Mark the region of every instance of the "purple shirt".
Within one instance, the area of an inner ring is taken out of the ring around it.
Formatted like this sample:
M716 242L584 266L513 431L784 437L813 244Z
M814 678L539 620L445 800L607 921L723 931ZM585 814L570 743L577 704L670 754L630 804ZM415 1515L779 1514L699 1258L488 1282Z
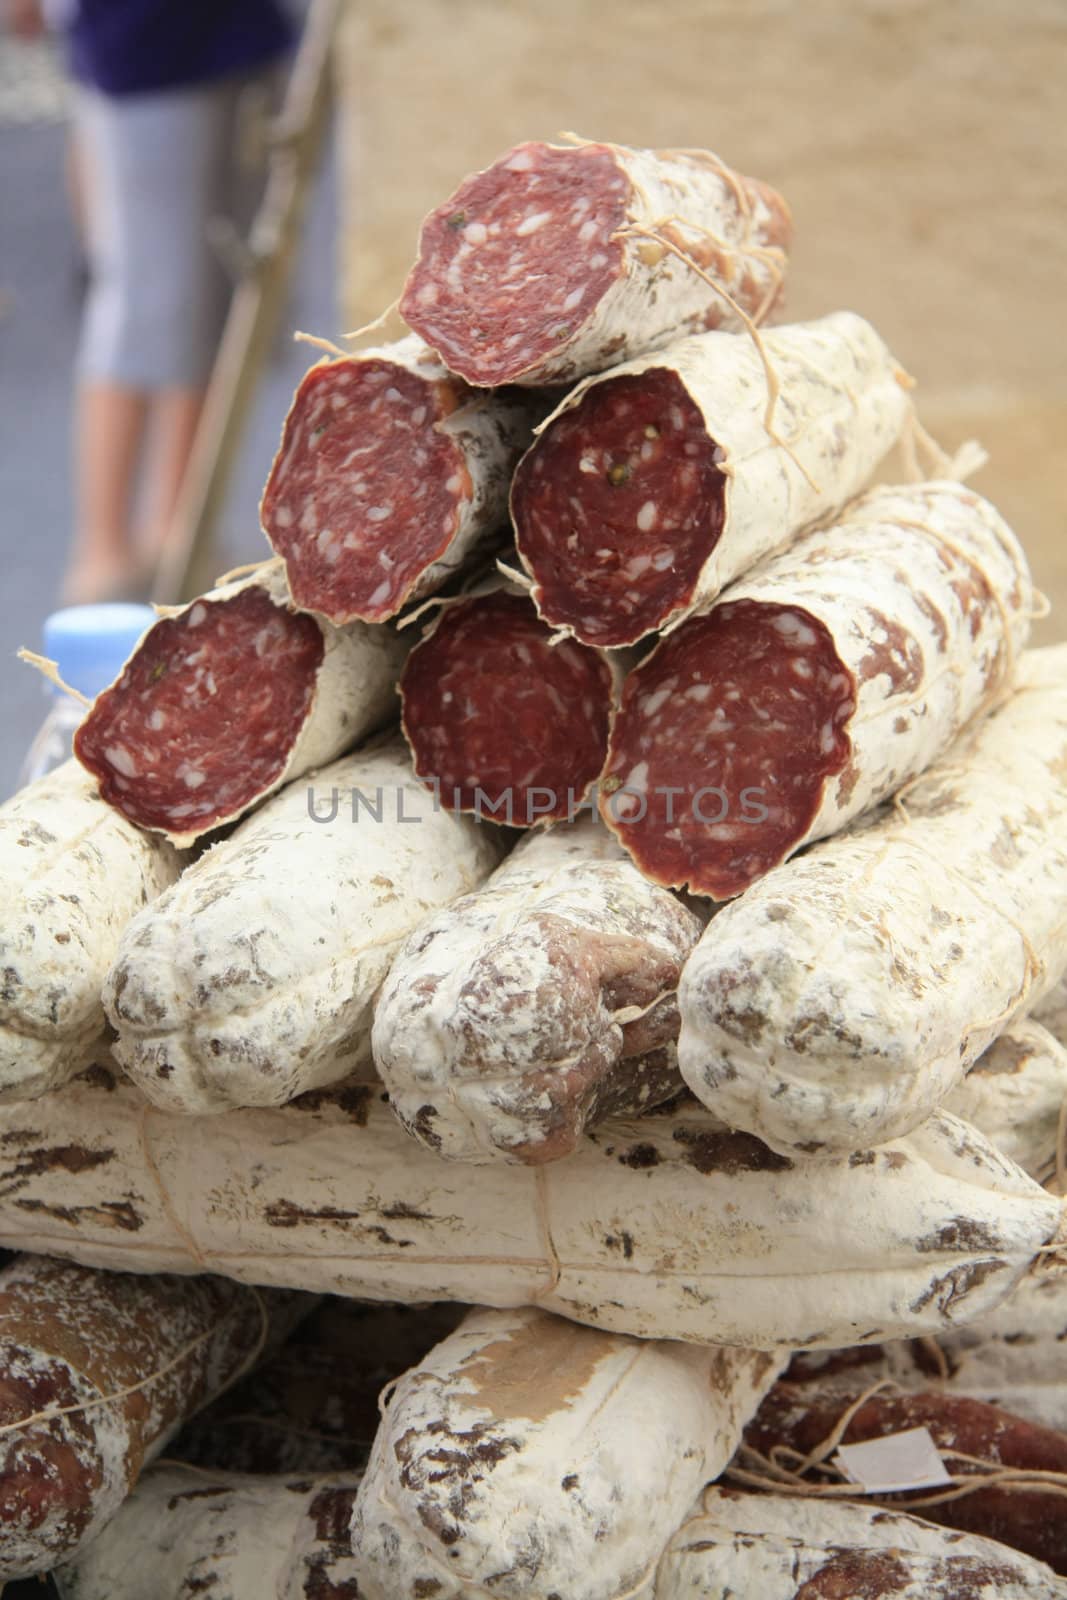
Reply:
M194 86L256 69L283 55L293 43L293 28L277 0L76 0L68 27L73 76L106 94L117 96Z

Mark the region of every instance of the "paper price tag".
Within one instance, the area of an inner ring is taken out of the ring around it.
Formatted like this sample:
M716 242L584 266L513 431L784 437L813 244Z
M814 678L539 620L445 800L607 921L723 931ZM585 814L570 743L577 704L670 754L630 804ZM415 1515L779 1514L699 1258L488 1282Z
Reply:
M834 1460L850 1481L858 1485L866 1493L887 1493L944 1486L952 1482L928 1428L919 1427L869 1441L839 1447Z

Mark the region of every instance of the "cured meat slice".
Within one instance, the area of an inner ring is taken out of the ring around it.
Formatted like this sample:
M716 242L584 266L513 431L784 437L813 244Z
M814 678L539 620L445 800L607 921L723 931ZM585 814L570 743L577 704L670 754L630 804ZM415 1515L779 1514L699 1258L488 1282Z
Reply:
M279 1351L192 1420L169 1445L167 1457L225 1472L288 1473L331 1472L364 1467L380 1422L379 1399L385 1387L418 1362L441 1339L451 1333L463 1314L461 1307L449 1304L430 1306L370 1305L330 1298L314 1311Z
M792 229L786 203L768 186L734 173L709 151L635 149L589 141L565 148L532 141L513 148L487 169L468 178L422 225L418 260L407 281L400 304L401 314L453 370L475 385L566 383L668 342L682 333L743 325L738 310L759 322L774 305L780 291Z
M667 1114L605 1121L568 1159L540 1167L456 1165L419 1148L369 1084L319 1092L281 1108L194 1119L154 1112L133 1086L80 1079L34 1106L0 1106L0 1242L129 1270L221 1271L241 1279L380 1300L459 1300L506 1308L531 1304L616 1333L750 1348L817 1347L944 1333L993 1310L1047 1254L1045 1246L1067 1244L1063 1202L1043 1190L964 1123L946 1114L859 1162L837 1156L792 1163L689 1103ZM140 1226L119 1236L110 1218L117 1202ZM69 1171L61 1154L70 1144L88 1154Z
M419 778L431 784L443 807L518 826L574 817L584 804L606 758L620 671L600 652L566 639L553 644L551 632L525 596L498 589L447 605L431 633L410 652L401 682L403 725Z
M1067 1600L1067 1584L1044 1565L989 1538L947 1530L905 1512L880 1507L784 1495L742 1494L728 1489L710 1488L671 1542L658 1568L654 1600L732 1600L733 1595L760 1600L969 1600Z
M664 890L645 882L604 828L587 818L527 837L481 889L458 901L415 931L391 969L377 1006L372 1038L376 1061L399 1120L429 1148L448 1158L477 1162L500 1158L536 1163L559 1159L574 1150L583 1129L609 1113L636 1114L678 1094L681 1087L674 1050L678 1027L675 993L682 967L701 932L703 920Z
M135 914L178 878L183 858L164 841L141 833L102 801L94 783L76 762L70 761L22 790L0 808L0 1100L33 1097L47 1091L88 1066L107 1026L100 991L124 929Z
M1013 698L959 738L898 803L774 870L714 918L688 963L679 989L681 1070L692 1091L722 1120L789 1154L864 1150L916 1127L950 1094L992 1039L1056 985L1067 960L1067 645L1025 653Z
M188 1112L219 1111L235 1105L278 1105L303 1092L347 1078L367 1060L374 998L397 949L422 919L483 881L501 857L498 832L437 808L413 776L406 749L398 738L357 752L284 789L192 867L172 891L131 922L105 984L104 1003L117 1035L113 1048L117 1060L156 1104Z
M1049 1030L1027 1017L1015 1023L991 1044L944 1103L946 1109L980 1129L1002 1152L1041 1182L1055 1171L1057 1136L1061 1112L1067 1100L1067 1051Z
M906 1395L877 1393L855 1408L838 1442L849 1445L915 1429L926 1429L944 1458L947 1472L964 1477L980 1475L979 1461L993 1469L1001 1467L1061 1475L1060 1491L1038 1483L976 1484L969 1494L919 1509L931 1521L970 1533L982 1533L1043 1562L1062 1575L1067 1573L1067 1520L1063 1516L1063 1488L1067 1488L1067 1435L1050 1428L1036 1425L979 1400L946 1393L920 1392ZM839 1393L787 1382L776 1385L744 1432L745 1444L766 1458L784 1445L806 1458L832 1436L851 1408L851 1401ZM854 1390L856 1400L865 1392L862 1377Z
M395 706L395 685L406 647L394 631L357 624L340 631L292 608L282 574L270 568L213 591L149 628L116 683L99 696L75 735L75 754L96 780L105 799L138 827L162 833L177 845L186 845L236 819L283 784L328 761L386 722Z
M646 1594L658 1557L703 1484L723 1471L741 1439L741 1431L781 1366L781 1355L729 1349L712 1350L601 1333L531 1309L515 1312L478 1310L399 1382L390 1397L356 1502L352 1531L362 1600L453 1600L490 1593L504 1600L535 1600L555 1592L572 1600L615 1600L619 1595Z
M910 409L906 378L875 331L853 312L839 312L815 322L779 328L762 335L763 357L748 336L722 333L697 335L580 384L545 422L515 473L511 501L520 557L533 582L533 596L542 618L590 646L626 646L710 603L725 585L815 521L833 513L862 488L902 430ZM770 394L765 359L779 384L772 432L768 428Z
M601 811L646 877L721 900L742 892L806 843L833 833L924 770L966 725L1010 691L1015 662L1028 637L1034 597L1023 549L993 507L956 482L873 491L835 527L810 533L730 587L710 612L686 621L627 677L601 790Z
M260 507L262 528L275 551L283 558L295 604L341 625L357 619L378 623L396 615L407 602L436 591L505 522L511 469L531 441L533 422L544 408L520 393L477 393L447 371L416 337L389 346L315 364L298 386Z
M311 1306L299 1297L277 1293L262 1294L215 1277L183 1278L103 1272L43 1257L24 1256L0 1272L0 1580L45 1571L90 1541L115 1514L143 1468L191 1413L236 1379ZM73 1143L50 1151L53 1171L71 1171L94 1158L83 1145ZM132 1231L131 1209L118 1203L101 1214L112 1231Z
M360 1600L348 1528L360 1476L356 1470L320 1476L243 1475L205 1472L169 1462L150 1468L113 1522L56 1575L62 1600L185 1600L202 1595L208 1600L331 1600Z

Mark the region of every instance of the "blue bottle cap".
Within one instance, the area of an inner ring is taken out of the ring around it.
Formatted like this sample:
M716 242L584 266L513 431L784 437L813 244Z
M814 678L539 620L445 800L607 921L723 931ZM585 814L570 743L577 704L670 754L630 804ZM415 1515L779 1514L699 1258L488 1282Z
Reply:
M52 613L43 624L43 653L57 663L59 674L66 684L92 700L115 680L140 637L158 618L151 606L131 603L103 603L70 607Z

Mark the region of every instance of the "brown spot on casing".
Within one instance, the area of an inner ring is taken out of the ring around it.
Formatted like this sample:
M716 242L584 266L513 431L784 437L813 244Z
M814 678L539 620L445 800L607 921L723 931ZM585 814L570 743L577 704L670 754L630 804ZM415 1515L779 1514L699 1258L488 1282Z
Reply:
M130 1232L139 1231L144 1225L144 1220L129 1201L104 1201L97 1205L68 1206L52 1205L33 1199L20 1199L15 1201L16 1208L31 1214L43 1214L76 1227L85 1222L98 1226Z
M796 1590L796 1600L878 1600L906 1590L911 1585L911 1576L907 1567L901 1559L891 1552L870 1550L848 1550L836 1554L806 1582Z
M618 1159L620 1163L632 1169L640 1170L650 1168L659 1164L661 1158L655 1146L649 1143L638 1143L633 1145L619 1155Z
M63 1145L43 1148L23 1155L9 1170L5 1184L0 1189L0 1196L7 1198L17 1193L33 1179L58 1170L74 1176L107 1164L117 1155L114 1149L95 1151L76 1145Z
M998 1260L961 1264L935 1279L928 1287L908 1308L914 1312L919 1312L935 1301L942 1314L947 1315L957 1302L979 1287L987 1278L1005 1269L1006 1263Z
M366 1127L371 1101L375 1091L374 1086L362 1082L343 1086L309 1091L291 1101L293 1107L307 1111L314 1111L327 1107L335 1106L343 1112L358 1126Z
M358 1220L361 1214L357 1211L345 1211L331 1206L315 1210L301 1207L290 1201L283 1199L269 1203L264 1212L264 1219L271 1227L290 1228L306 1224L326 1223L343 1225Z
M633 1237L627 1230L621 1230L617 1235L609 1234L605 1235L604 1240L605 1246L611 1250L620 1250L626 1260L632 1259L634 1251L634 1242Z
M999 1036L970 1069L968 1075L1017 1075L1033 1056L1033 1049L1009 1034Z
M971 1250L983 1252L1002 1249L1002 1239L995 1229L986 1223L962 1216L954 1219L916 1241L914 1248L918 1253L937 1253L943 1251Z
M470 1402L509 1424L520 1418L542 1423L581 1394L602 1360L617 1348L611 1335L540 1313L523 1322L507 1334L473 1352L457 1367L457 1375L469 1380L475 1389Z
M675 1129L672 1135L675 1141L685 1146L685 1160L704 1176L716 1173L734 1175L744 1172L779 1172L791 1170L794 1164L791 1160L773 1151L753 1135L725 1129L721 1131L690 1129L683 1126Z
M869 632L873 640L859 664L858 676L861 681L869 681L883 674L888 676L892 693L903 695L917 692L922 686L925 675L925 663L923 653L918 641L899 624L879 611L868 608ZM875 633L885 636L875 640Z

